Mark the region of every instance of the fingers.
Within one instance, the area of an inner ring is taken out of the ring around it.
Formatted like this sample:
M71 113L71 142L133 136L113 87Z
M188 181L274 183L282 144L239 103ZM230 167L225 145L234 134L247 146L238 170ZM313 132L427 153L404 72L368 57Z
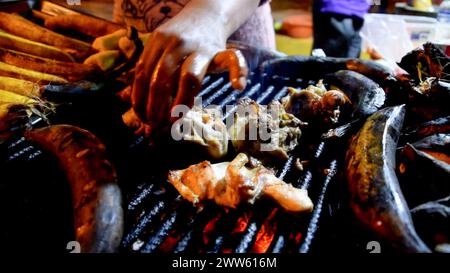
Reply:
M197 95L201 88L201 85L207 71L209 65L211 61L211 57L204 54L196 53L192 53L184 62L181 68L180 77L177 94L172 105L172 108L177 105L186 105L189 107L193 106L194 98ZM175 118L171 118L171 122L173 122L178 118L174 117Z
M220 52L214 57L213 62L213 68L217 70L228 70L229 72L230 80L233 88L241 90L245 89L247 76L248 76L248 68L244 57L240 51L235 49L227 49L227 50Z
M165 47L165 37L161 35L152 35L147 44L136 66L135 71L135 77L134 82L132 86L131 99L132 106L136 113L142 117L146 116L145 115L145 108L148 95L148 88L150 81L151 75L156 65L164 51Z
M178 47L177 41L173 41L162 55L153 72L149 86L149 93L146 106L146 112L145 121L153 127L159 127L169 120L169 112L172 100L178 86L178 82L181 66L185 53L182 47Z
M120 91L116 94L122 101L129 103L131 99L131 86L127 86L127 87Z
M129 127L135 129L135 134L138 135L143 135L147 137L150 136L150 126L149 126L142 122L133 109L131 108L126 112L122 115L122 119L125 124Z
M174 37L168 38L157 34L153 37L151 37L136 67L135 79L131 93L131 100L132 106L138 117L153 130L162 126L170 119L171 123L177 118L170 118L170 111L173 106L181 104L191 107L193 104L194 98L200 90L202 81L205 76L212 61L212 68L216 70L228 70L231 83L233 88L243 90L246 85L246 80L248 73L248 69L244 58L240 50L230 49L220 52L213 57L213 54L202 53L189 51L181 44L179 39ZM172 98L175 97L172 104ZM184 60L185 56L189 57ZM148 131L148 127L144 130Z

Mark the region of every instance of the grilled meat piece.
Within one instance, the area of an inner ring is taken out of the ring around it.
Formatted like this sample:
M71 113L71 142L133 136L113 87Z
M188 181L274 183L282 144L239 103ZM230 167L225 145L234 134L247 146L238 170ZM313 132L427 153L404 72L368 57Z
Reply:
M305 90L298 90L294 88L289 88L289 95L282 99L282 103L287 112L294 114L297 117L309 123L313 123L331 125L337 123L341 112L341 108L348 104L350 101L343 92L336 90L326 90L321 81L315 86L310 85Z
M211 108L204 108L197 106L195 106L190 110L180 119L175 122L172 128L172 137L177 140L183 140L187 142L194 143L203 146L206 152L213 158L220 158L226 155L228 150L228 141L229 139L226 127L222 120L221 112Z
M273 101L266 107L261 106L256 102L248 98L238 101L238 107L234 115L234 121L230 131L230 135L233 146L238 152L243 152L261 159L267 159L274 158L287 159L289 153L297 146L301 133L300 127L307 125L292 114L287 113L283 106L277 101Z
M267 197L273 200L286 210L294 213L312 210L313 205L307 194L306 190L296 188L275 177L273 172L262 166L252 168L245 165L249 162L248 156L243 153L239 153L235 159L230 162L225 162L213 164L208 161L204 161L198 164L192 165L183 170L170 171L168 177L170 182L179 192L186 199L195 204L205 200L213 200L219 205L227 207L235 208L241 203L248 203L252 204L260 197Z

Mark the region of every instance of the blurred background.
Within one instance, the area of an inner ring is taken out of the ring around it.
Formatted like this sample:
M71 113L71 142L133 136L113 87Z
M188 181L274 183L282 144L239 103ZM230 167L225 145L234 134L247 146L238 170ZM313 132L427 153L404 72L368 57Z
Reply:
M372 4L369 12L366 16L361 35L363 39L361 58L372 58L382 57L395 62L407 52L427 41L432 41L445 46L450 44L450 19L439 20L439 8L442 3L450 1L436 0L365 0ZM313 41L312 4L314 0L272 0L271 4L274 21L274 27L276 31L276 43L278 51L291 55L311 55ZM113 0L52 0L55 2L65 6L112 20ZM450 14L450 4L446 13Z

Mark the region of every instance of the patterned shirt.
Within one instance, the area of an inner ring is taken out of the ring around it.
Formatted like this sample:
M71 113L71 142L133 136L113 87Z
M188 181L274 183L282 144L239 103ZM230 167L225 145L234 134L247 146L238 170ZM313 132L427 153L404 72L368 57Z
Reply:
M190 0L115 0L114 15L115 21L123 24L135 26L140 32L150 32L162 24L176 15ZM232 35L231 39L245 42L254 45L262 46L271 49L275 49L275 42L273 28L273 23L270 10L269 0L261 0L260 6L255 13L236 33Z

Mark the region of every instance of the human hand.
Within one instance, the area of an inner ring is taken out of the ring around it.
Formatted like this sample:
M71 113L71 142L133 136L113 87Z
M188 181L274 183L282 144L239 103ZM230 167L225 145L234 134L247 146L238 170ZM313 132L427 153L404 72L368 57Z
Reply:
M135 77L131 92L131 101L133 110L137 115L150 129L145 131L147 135L174 120L170 118L171 109L176 105L182 104L191 107L195 97L201 89L202 80L208 71L221 71L228 70L233 88L241 90L245 88L248 71L245 60L240 51L233 49L226 49L226 42L227 36L221 27L221 23L206 15L197 14L194 18L181 15L173 18L152 32L145 46L144 51L136 66Z

